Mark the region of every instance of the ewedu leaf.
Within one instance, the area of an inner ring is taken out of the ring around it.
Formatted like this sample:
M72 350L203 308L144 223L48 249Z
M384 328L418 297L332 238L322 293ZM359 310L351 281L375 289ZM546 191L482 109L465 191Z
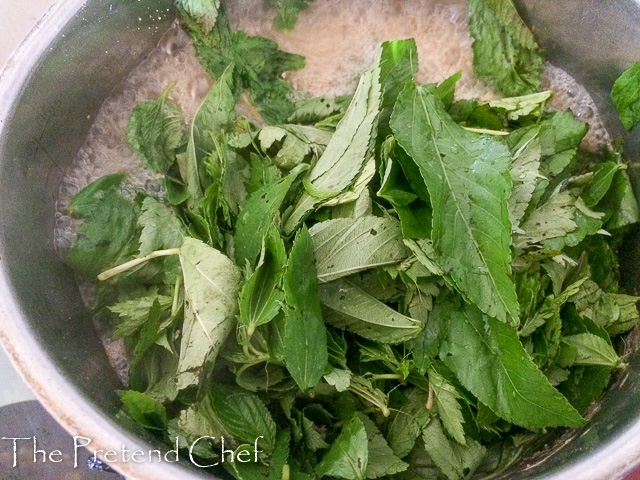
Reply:
M544 57L531 32L521 19L512 0L469 0L469 31L474 40L472 46L474 71L479 78L503 94L509 96L524 95L537 92L540 86L540 77L544 64Z
M314 244L319 282L326 282L367 269L400 263L409 256L410 252L403 243L401 227L398 221L391 217L378 217L366 215L355 220L347 218L335 219L315 224L309 231Z
M512 187L510 174L511 156L505 146L495 139L466 131L452 120L429 87L417 87L410 83L399 97L391 118L391 127L398 142L417 165L429 192L433 209L432 238L438 264L465 298L474 303L485 313L504 322L517 320L519 308L514 284L511 278L511 224L509 220L508 201Z
M302 390L314 387L326 372L328 365L328 358L327 335L318 298L317 277L313 252L313 244L307 228L303 227L296 236L289 258L284 278L284 288L286 304L285 332L284 343L285 363L290 374Z
M472 305L466 304L458 308L451 302L436 304L429 321L444 322L446 333L439 350L439 356L455 375L463 386L500 417L516 425L532 429L557 426L581 426L585 420L551 384L531 360L519 340L515 329L490 317L483 316L481 311Z
M611 93L611 97L616 108L623 126L628 130L633 129L640 121L640 61L638 61L627 70L621 74L614 84Z
M198 384L206 370L214 360L219 350L234 326L238 303L237 298L240 279L240 272L230 259L215 249L194 238L186 237L180 249L180 262L183 270L185 297L185 312L177 376L177 384L179 389Z
M372 296L346 279L342 278L320 285L318 295L323 308L325 322L337 328L345 328L367 339L392 344L398 343L417 336L423 328L421 322L401 314Z
M349 189L364 168L373 145L372 139L376 136L376 128L381 99L380 66L377 60L375 65L362 75L356 91L348 108L322 155L309 173L305 187L307 191L303 193L296 203L294 209L284 224L284 234L291 234L313 209L323 201L337 196Z
M322 478L326 476L337 477L349 480L364 480L368 462L368 446L367 435L364 425L357 415L354 415L350 421L343 428L341 432L315 469L316 473Z

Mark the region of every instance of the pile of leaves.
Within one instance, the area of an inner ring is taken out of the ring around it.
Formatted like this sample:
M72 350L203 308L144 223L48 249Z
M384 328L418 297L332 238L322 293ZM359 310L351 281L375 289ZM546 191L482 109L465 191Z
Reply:
M259 462L222 464L237 479L388 478L461 478L471 472L493 472L507 467L549 427L576 427L586 423L580 413L605 390L613 371L624 365L611 340L638 323L637 297L619 293L617 252L626 229L638 221L638 208L619 149L605 150L597 159L579 148L588 127L567 111L549 111L545 106L552 93L537 91L543 55L510 2L471 0L471 27L480 76L491 75L495 87L511 96L497 101L453 100L459 73L438 84L416 85L417 49L412 39L385 42L351 98L293 100L281 72L303 67L303 58L280 51L272 41L230 30L220 3L181 1L181 14L202 62L216 81L189 126L167 90L160 98L136 106L128 128L128 143L163 180L161 194L141 193L131 202L121 194L124 175L103 176L73 198L72 211L82 222L66 261L81 275L100 278L94 310L115 325L115 338L122 338L131 355L128 390L121 393L123 415L172 444L177 436L182 449L206 435L191 452L204 465L220 460L215 442L222 438L239 453L261 436ZM255 123L237 114L237 103L251 106L262 121Z

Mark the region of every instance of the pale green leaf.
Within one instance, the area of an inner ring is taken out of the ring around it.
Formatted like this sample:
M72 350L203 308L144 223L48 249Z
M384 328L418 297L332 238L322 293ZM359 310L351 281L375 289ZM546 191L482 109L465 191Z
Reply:
M565 344L569 345L576 349L576 358L572 365L594 365L610 367L614 368L620 365L621 360L609 342L599 336L589 333L582 333L563 337L562 340Z
M152 197L146 197L142 203L141 214L138 219L138 224L142 229L140 237L140 256L145 256L156 250L176 248L182 244L186 231L184 226L172 209Z
M283 169L288 170L302 163L309 163L321 156L330 140L332 133L309 126L285 124L285 125L263 127L258 136L262 151L271 158L274 164Z
M462 414L462 408L458 400L461 398L460 394L453 385L452 385L432 367L428 371L429 384L432 389L438 415L448 435L462 445L466 445L465 435L463 426L464 420Z
M216 23L220 6L220 0L176 0L177 5L185 10L186 13L198 23L205 33L209 33L212 30Z
M403 244L402 233L399 222L391 217L377 217L368 215L360 217L355 220L347 218L330 220L316 224L309 230L314 244L319 282L326 282L367 269L399 263L406 259L409 255L409 251Z
M349 388L351 381L352 372L347 369L337 368L333 368L331 372L327 374L323 377L326 382L330 385L335 387L338 392L342 392L347 390Z
M319 286L319 299L324 308L324 321L337 328L345 328L367 339L393 344L398 343L417 336L422 328L421 322L403 315L389 307L347 280L339 279Z
M368 447L367 434L361 420L355 415L343 428L341 432L315 469L316 473L321 477L329 476L341 478L349 480L364 480L368 462Z
M192 385L198 385L208 365L212 364L223 343L234 327L237 310L237 300L240 278L240 272L230 259L215 249L191 237L186 237L180 249L180 262L183 269L185 297L185 313L180 350L180 357L177 374L177 383L179 390Z
M541 177L539 173L541 154L541 149L539 140L535 134L517 144L513 157L513 163L511 173L513 188L512 193L508 200L509 208L509 215L513 231L519 231L519 225L529 205L536 187L536 180Z
M363 169L369 157L376 132L376 126L381 100L380 67L377 61L375 66L363 74L350 105L322 155L309 174L308 183L315 193L322 192L322 198L306 192L299 198L284 226L284 233L291 234L304 218L324 200L337 196L351 187Z
M444 475L450 480L459 480L467 476L468 472L473 472L480 464L486 452L485 448L473 439L468 438L464 446L453 442L448 439L445 434L441 423L438 418L432 418L423 431L422 438L424 442L426 451L431 458Z

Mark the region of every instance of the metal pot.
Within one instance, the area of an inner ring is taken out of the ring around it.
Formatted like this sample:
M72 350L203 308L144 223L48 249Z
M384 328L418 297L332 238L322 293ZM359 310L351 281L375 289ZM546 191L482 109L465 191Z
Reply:
M0 340L41 401L70 433L92 439L89 448L103 450L125 447L147 451L154 447L151 439L124 427L115 418L119 403L114 390L121 387L108 362L89 315L81 301L71 272L62 263L53 247L54 204L63 174L86 136L93 117L108 94L155 45L175 17L171 0L103 1L69 0L58 2L31 33L0 77L0 320ZM532 25L551 62L562 67L590 91L611 134L623 134L609 97L611 86L619 74L640 58L640 2L629 0L587 1L583 0L524 0L518 4L526 21ZM503 475L521 478L588 479L620 478L640 461L640 354L628 357L629 367L618 375L589 424L570 436L570 441L557 442L543 455L529 457ZM118 463L117 468L128 477L161 479L200 478L203 473L188 463ZM640 246L640 238L630 241L630 254L623 260L626 285L640 286ZM626 136L628 161L640 160L640 136L637 132Z

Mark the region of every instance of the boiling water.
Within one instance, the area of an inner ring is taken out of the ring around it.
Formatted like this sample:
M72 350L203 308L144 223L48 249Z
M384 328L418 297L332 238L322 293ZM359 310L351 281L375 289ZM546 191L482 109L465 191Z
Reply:
M306 68L297 72L289 72L284 75L301 95L318 96L334 96L353 92L360 74L371 64L381 43L388 40L414 38L417 44L420 68L416 79L421 83L438 82L461 70L463 76L456 86L456 97L489 100L498 96L478 81L473 72L471 46L472 40L467 31L466 2L443 5L439 0L416 0L409 2L401 0L325 0L314 2L310 8L302 13L293 31L286 33L273 29L273 14L261 11L255 0L236 0L228 4L228 14L232 28L244 30L247 34L266 36L276 41L283 50L303 55L306 59ZM55 242L62 254L66 251L74 240L76 225L68 211L70 198L91 182L104 175L122 172L129 174L124 192L132 197L139 189L153 190L158 188L157 178L147 170L142 162L128 147L125 136L126 128L132 109L140 102L157 98L169 84L174 84L170 94L170 99L180 105L188 122L213 83L196 59L194 49L187 35L176 24L164 37L159 45L127 78L119 92L106 100L96 117L87 139L72 164L62 184L57 204ZM591 125L583 146L594 150L611 141L588 93L561 69L547 64L542 77L542 88L554 91L551 107L569 110ZM110 360L126 383L126 360L121 342L111 342L109 332L99 325ZM82 285L82 291L86 300L91 294L91 285Z

